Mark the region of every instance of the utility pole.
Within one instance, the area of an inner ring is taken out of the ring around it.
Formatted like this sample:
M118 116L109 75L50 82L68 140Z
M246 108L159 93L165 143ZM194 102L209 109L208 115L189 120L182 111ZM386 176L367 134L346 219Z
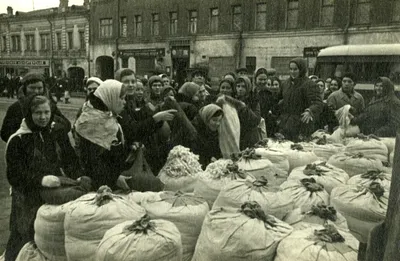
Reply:
M32 0L32 6L33 10L35 10L34 1L35 0Z
M120 28L120 0L117 0L117 17L116 21L117 25L117 29L115 43L116 48L115 53L115 70L116 72L119 68L119 59L118 61L119 55L119 46Z

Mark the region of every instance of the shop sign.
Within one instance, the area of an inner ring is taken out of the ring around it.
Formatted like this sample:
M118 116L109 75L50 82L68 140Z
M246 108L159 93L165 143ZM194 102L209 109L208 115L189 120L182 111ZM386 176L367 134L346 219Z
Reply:
M188 58L189 56L190 51L190 47L172 47L171 54L173 58Z
M320 51L321 50L327 47L305 47L303 50L303 55L305 58L312 57L317 57Z
M0 65L11 66L24 66L41 67L45 67L50 65L48 64L50 64L48 60L6 60L0 59Z
M150 57L165 56L165 48L153 48L151 49L136 49L120 50L120 54L121 56L130 57Z

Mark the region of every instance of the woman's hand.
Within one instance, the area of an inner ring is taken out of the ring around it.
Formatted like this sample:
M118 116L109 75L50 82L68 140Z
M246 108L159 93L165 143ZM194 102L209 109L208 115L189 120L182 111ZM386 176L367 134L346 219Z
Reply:
M301 113L302 118L301 119L302 122L307 124L311 121L313 121L313 117L311 112L307 110L302 114Z
M175 115L176 112L177 114L177 110L173 109L169 109L171 110L162 111L157 113L153 116L153 118L156 122L165 121L170 121L174 119Z
M61 185L61 181L60 180L57 176L51 175L47 175L43 177L41 183L43 187L47 187L52 188L59 187Z

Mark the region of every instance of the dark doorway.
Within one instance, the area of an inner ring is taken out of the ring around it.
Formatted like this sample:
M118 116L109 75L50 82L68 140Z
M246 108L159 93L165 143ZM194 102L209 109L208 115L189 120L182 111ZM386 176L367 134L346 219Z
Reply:
M101 56L96 59L96 72L97 76L103 80L109 79L113 79L114 77L114 61L112 57L108 56Z
M83 81L85 73L84 74L84 69L80 67L72 67L68 68L68 77L70 80L71 90L74 91L83 91Z
M187 77L187 70L189 67L189 59L185 58L174 58L173 60L172 58L173 68L173 77L174 79L179 85L180 86L184 84Z

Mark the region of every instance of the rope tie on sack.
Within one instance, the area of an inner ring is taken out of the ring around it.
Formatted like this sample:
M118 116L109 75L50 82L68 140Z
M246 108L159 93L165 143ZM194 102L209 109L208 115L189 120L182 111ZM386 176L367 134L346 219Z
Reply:
M113 200L114 196L112 193L112 189L107 186L103 185L98 189L94 202L97 206L102 206L108 203L112 200Z
M256 160L261 159L261 155L260 155L256 153L254 148L248 148L241 152L240 153L240 158L246 160L244 161Z
M377 182L373 182L369 185L368 189L371 193L375 195L377 198L378 199L384 195L385 190L381 185L381 184Z
M360 152L354 154L354 153L345 152L344 155L345 155L351 158L356 159L364 158L364 154ZM344 161L347 159L342 159L339 161Z
M323 135L323 136L315 141L316 144L319 145L327 145L328 143L326 135Z
M300 181L302 184L308 191L313 192L323 191L324 190L324 186L321 184L317 183L315 179L313 178L303 178L305 179L301 179Z
M304 151L304 149L302 145L297 143L293 144L291 146L292 151L293 150Z
M322 203L320 203L316 205L313 205L310 211L305 214L307 214L320 217L322 219L326 220L330 220L334 222L337 220L337 212L335 208L331 206L328 206Z
M155 226L154 222L152 222L149 215L147 214L145 214L142 218L136 221L132 224L126 227L125 226L125 230L131 233L139 234L140 233L147 234L149 230L154 230Z
M268 181L266 177L264 176L262 176L253 181L247 180L245 182L246 185L253 190L260 192L260 193L265 192L268 190Z
M366 179L375 180L380 179L378 180L383 180L385 179L385 175L382 171L378 170L371 170L361 175L361 178Z
M274 136L276 141L280 143L285 142L286 140L284 135L280 133L275 133Z
M259 141L253 146L256 148L268 148L268 144L269 140L268 139L264 139Z
M225 176L230 176L231 178L231 180L244 179L247 177L247 174L241 170L239 170L237 163L231 163L227 165L225 170L224 171Z
M303 174L307 175L308 176L322 176L324 172L325 173L328 172L328 171L321 168L323 165L323 167L327 167L326 164L326 162L322 162L317 164L316 163L308 164L306 166L304 170L303 169Z
M204 202L202 198L194 196L190 194L185 194L184 192L180 191L174 192L168 191L161 194L160 197L161 200L168 203L173 207L180 207L185 206L183 207L192 206L196 206L202 204Z
M356 137L361 140L366 141L368 141L374 139L380 141L381 139L377 136L373 134L367 135L361 134L357 134Z
M267 225L274 227L276 226L276 222L275 219L268 215L267 216L263 210L262 210L260 205L255 201L250 201L241 205L241 207L240 212L253 219L257 219L263 221L266 228L267 228Z
M317 238L319 240L324 242L333 243L340 243L345 242L345 238L342 236L334 226L329 224L324 226L326 228L318 230L314 230L314 234Z

